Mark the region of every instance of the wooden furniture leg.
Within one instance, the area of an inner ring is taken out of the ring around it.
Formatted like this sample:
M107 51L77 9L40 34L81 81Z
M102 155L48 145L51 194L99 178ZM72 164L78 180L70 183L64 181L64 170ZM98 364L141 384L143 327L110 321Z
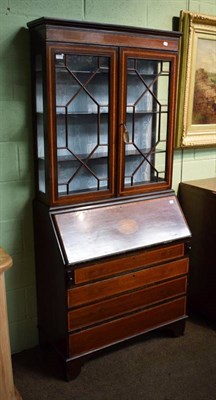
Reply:
M11 358L11 353L9 335L7 309L4 272L12 266L12 258L0 247L0 399L5 400L22 400L20 395L16 389L14 385Z

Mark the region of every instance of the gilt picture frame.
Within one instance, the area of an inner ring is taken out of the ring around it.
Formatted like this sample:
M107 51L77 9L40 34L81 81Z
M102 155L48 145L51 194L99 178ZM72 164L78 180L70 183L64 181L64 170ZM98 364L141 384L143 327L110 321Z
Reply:
M181 11L180 16L180 24L179 29L182 33L180 49L179 76L178 85L176 127L176 136L175 144L177 148L192 147L216 146L216 17L188 12L189 11Z

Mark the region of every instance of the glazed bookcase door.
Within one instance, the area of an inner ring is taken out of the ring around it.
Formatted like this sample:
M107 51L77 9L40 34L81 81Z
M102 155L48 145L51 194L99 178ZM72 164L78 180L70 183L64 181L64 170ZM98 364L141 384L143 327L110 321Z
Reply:
M53 145L54 175L52 180L53 184L53 197L55 203L69 203L107 198L114 195L114 173L115 167L114 144L116 128L115 123L115 103L116 49L104 49L96 47L79 47L71 46L52 49L52 65L54 87L52 103L53 111Z
M173 94L175 78L174 68L175 57L170 56L169 59L161 53L129 50L123 49L121 63L121 78L120 87L123 91L120 95L120 147L119 151L120 155L120 195L146 192L165 189L171 186L173 119L173 114L174 110L170 107L170 99Z

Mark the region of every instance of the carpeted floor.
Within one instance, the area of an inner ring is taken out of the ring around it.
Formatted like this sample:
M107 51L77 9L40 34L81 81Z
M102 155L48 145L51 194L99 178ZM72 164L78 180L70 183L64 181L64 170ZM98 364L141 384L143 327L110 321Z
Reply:
M140 400L216 400L216 330L199 319L190 318L187 322L184 336L176 338L170 337L160 333L152 333L136 343L109 353L89 361L83 366L81 373L75 380L67 382L62 379L61 372L51 354L45 354L37 347L13 356L14 381L24 400Z

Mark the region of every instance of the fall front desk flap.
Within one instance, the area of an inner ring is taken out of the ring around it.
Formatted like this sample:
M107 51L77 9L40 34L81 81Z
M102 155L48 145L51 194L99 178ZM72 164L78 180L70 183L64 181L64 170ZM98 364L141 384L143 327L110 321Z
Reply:
M114 255L176 240L187 238L191 236L190 232L175 195L171 195L166 197L136 201L120 204L115 204L107 206L98 206L83 210L70 210L54 213L52 216L57 235L64 255L66 264L73 264L100 258L105 256Z

